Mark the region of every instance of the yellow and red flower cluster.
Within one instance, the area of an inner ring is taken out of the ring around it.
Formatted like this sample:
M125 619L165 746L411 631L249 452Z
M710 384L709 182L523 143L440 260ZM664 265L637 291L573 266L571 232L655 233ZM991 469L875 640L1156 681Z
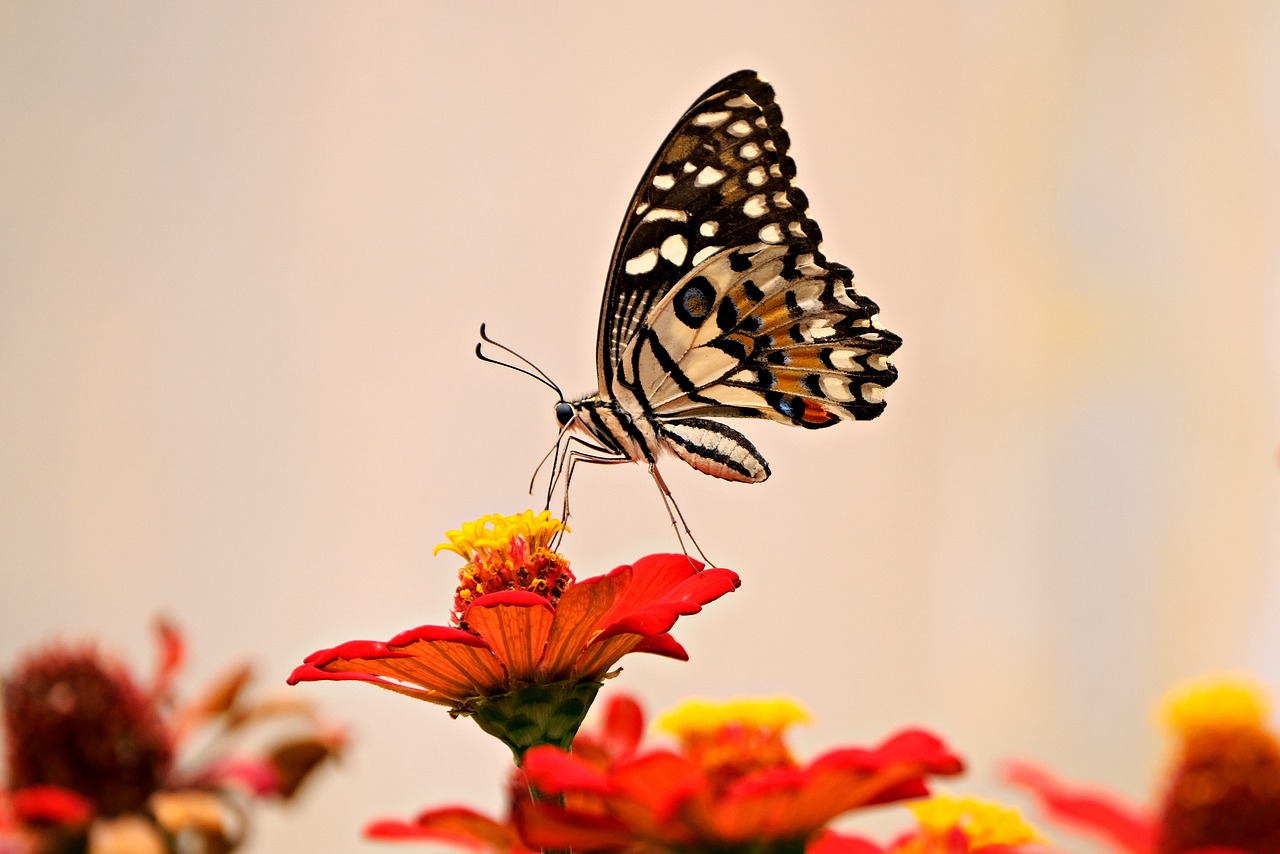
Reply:
M685 661L687 652L668 632L680 616L692 614L740 585L736 574L726 569L706 569L685 555L653 554L597 577L576 581L563 557L548 547L564 526L545 511L538 515L529 511L513 517L489 516L447 534L449 542L437 549L453 551L468 561L460 571L452 626L426 625L404 631L387 641L352 641L311 654L288 681L358 680L449 708L454 715L472 715L482 728L506 742L518 757L535 744L555 744L568 747L603 680L625 654L644 651Z
M785 740L786 730L807 717L797 704L783 699L690 702L659 719L658 726L676 738L673 746L642 747L643 714L635 701L623 695L608 703L603 729L579 734L571 753L549 745L530 749L511 786L511 815L499 821L459 806L427 810L411 821L381 820L370 825L366 833L373 838L443 842L477 850L511 853L539 849L609 852L822 852L826 854L917 854L1014 851L987 847L975 830L971 849L954 847L970 831L966 809L952 810L953 821L941 814L941 800L931 811L921 806L921 828L887 849L825 829L834 818L868 806L925 796L929 777L957 775L964 765L937 737L920 730L903 730L871 748L840 747L803 764L794 758ZM949 840L950 848L922 847L934 832ZM981 827L990 836L990 821Z

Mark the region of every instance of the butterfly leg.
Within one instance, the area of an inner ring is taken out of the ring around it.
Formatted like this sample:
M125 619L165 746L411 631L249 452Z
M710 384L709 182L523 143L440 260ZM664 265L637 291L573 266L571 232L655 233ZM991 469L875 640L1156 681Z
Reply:
M576 465L579 461L594 464L614 464L630 462L629 458L614 454L608 450L575 436L570 436L566 444L566 450L560 458L560 464L554 474L549 485L547 497L548 508L556 483L563 477L563 503L560 519L567 525L570 515L569 498L572 475ZM563 534L563 528L550 545L553 549L557 546Z
M655 463L649 463L649 471L659 490L672 525L685 556L689 559L689 553L681 532L682 528L704 563L709 566L715 567L714 563L706 554L697 541L682 514L672 494L661 475Z

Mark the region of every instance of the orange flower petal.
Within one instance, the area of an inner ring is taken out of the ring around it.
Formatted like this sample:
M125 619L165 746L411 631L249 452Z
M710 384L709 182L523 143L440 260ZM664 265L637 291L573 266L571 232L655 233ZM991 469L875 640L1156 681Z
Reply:
M573 668L572 679L599 679L620 659L635 648L644 637L636 634L619 634L604 640L598 640L587 647L578 658Z
M311 654L290 676L289 685L302 681L353 680L365 681L393 691L437 703L453 705L471 697L504 690L506 679L505 669L482 639L458 629L427 625L403 632L387 642L353 641Z
M562 596L556 608L556 617L547 641L542 666L545 680L554 681L575 677L581 669L574 666L579 655L599 629L599 624L631 582L632 572L630 566L622 567L607 575L587 579L570 586Z
M555 612L544 597L524 591L504 591L478 597L466 611L466 621L489 645L494 654L507 668L508 679L526 682L545 681L538 678L538 665L542 661Z

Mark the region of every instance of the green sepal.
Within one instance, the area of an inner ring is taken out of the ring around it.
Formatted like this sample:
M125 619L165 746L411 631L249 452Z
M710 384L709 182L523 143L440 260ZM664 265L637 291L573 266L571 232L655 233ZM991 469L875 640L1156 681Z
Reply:
M602 685L602 681L586 680L524 685L503 694L472 698L461 708L454 710L454 715L470 715L484 731L498 738L510 747L518 765L527 750L535 746L547 744L569 751L575 735Z

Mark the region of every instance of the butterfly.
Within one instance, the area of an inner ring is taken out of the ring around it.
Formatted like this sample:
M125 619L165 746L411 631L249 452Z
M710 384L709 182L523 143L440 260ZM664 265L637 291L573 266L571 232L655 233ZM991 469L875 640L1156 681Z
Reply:
M581 399L566 400L559 387L531 363L481 333L483 339L517 356L561 397L554 410L560 428L547 502L563 475L568 516L567 486L575 463L647 463L675 525L679 512L656 466L660 457L671 454L703 473L731 481L759 483L771 475L767 460L746 437L717 418L762 418L813 429L877 417L885 408L883 393L898 375L889 358L902 340L877 324L878 306L855 290L850 269L823 256L819 225L809 216L807 198L794 182L796 171L773 88L753 71L743 70L725 77L705 91L682 116L653 157L630 201L613 252L599 318L596 352L598 391Z

